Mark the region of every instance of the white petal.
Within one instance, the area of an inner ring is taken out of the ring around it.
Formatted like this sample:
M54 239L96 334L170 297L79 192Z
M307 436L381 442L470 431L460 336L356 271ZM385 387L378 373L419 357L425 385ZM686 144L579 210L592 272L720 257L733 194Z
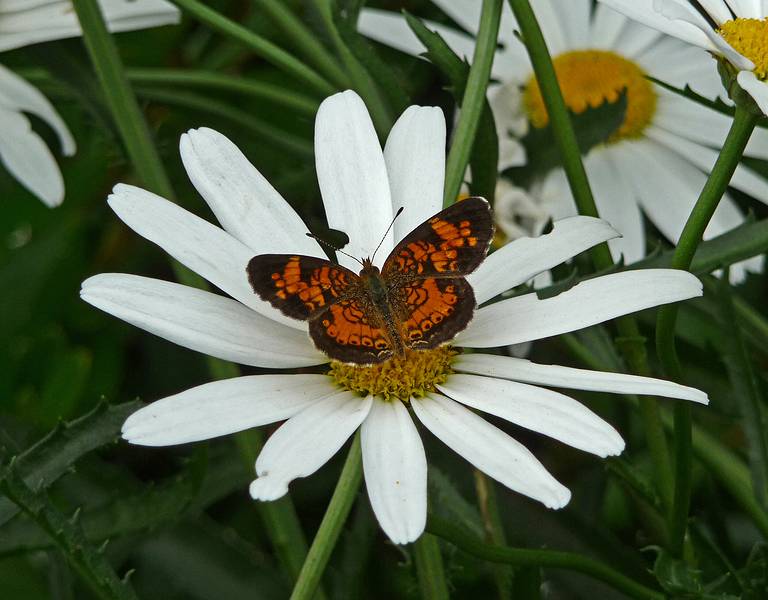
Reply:
M562 25L567 42L568 49L573 50L579 50L590 47L589 33L592 7L592 0L571 0L567 2L561 2L557 4L558 18Z
M626 17L620 13L609 7L604 2L598 2L595 9L590 36L591 47L609 50L614 48L627 21Z
M76 145L71 133L65 123L48 100L39 90L11 71L0 65L0 108L21 111L33 114L46 122L56 133L62 147L62 152L66 157L75 154Z
M362 398L353 392L345 391L313 403L291 418L269 437L256 462L257 479L251 483L250 494L254 499L267 501L276 500L287 493L289 483L297 478L309 476L320 468L339 450L365 419L369 412L372 401L372 397Z
M248 282L246 266L255 253L251 249L221 229L176 205L150 192L130 185L118 184L107 200L119 218L140 235L158 245L174 258L243 304L269 318L299 330L306 331L306 323L285 316L266 302L262 301L253 290Z
M191 129L180 138L180 153L186 170L192 182L211 208L224 229L241 242L250 248L253 254L276 253L290 253L326 257L317 242L306 235L308 230L302 219L231 141L223 135L209 128Z
M766 16L763 12L760 0L726 0L727 4L732 8L736 17L761 19L762 17Z
M390 224L393 215L387 171L382 151L368 112L361 98L352 90L333 95L322 102L317 114L315 129L315 148L317 175L329 226L346 233L351 240L344 250L357 258L370 257ZM393 247L393 234L391 230L384 238L376 261L380 266ZM339 263L356 271L360 264L351 258L339 254Z
M59 206L64 199L64 183L59 167L50 151L43 141L30 127L29 121L22 113L0 108L0 160L12 175L49 207Z
M520 238L509 243L487 257L483 263L467 278L473 287L478 305L511 288L526 282L534 276L555 266L597 244L619 235L606 221L590 217L577 216L555 222L553 232L534 238Z
M427 462L421 439L405 405L399 401L385 401L375 398L368 416L361 426L361 441L365 481L372 508L382 529L395 544L404 544L415 541L424 530L427 512Z
M758 80L754 72L750 71L740 71L737 76L738 83L753 99L765 116L768 115L768 82L764 81Z
M40 42L67 38L81 35L81 28L70 1L58 0L36 2L4 2L0 9L0 51L16 48ZM99 0L109 30L113 32L127 31L175 23L179 21L180 13L173 5L162 0Z
M717 50L704 32L698 27L688 22L677 20L672 20L657 12L654 8L654 0L599 0L632 19L659 31L708 50Z
M539 0L531 5L541 29L549 51L552 56L556 56L568 50L572 49L566 36L563 25L558 17L560 7L553 4L553 0Z
M411 404L418 418L433 434L474 466L512 490L539 501L549 508L563 508L570 499L570 492L556 480L535 457L531 452L504 432L454 401L439 394L431 394L425 398L412 400Z
M707 394L699 390L668 381L640 376L580 369L556 365L547 365L534 363L526 359L474 353L460 355L454 359L453 368L457 371L554 387L624 394L652 395L689 400L704 404L708 403Z
M571 446L602 457L621 454L625 446L623 439L614 428L579 402L558 392L535 386L502 379L464 374L455 374L437 388L451 398L473 408L502 418L520 426L551 437Z
M711 171L718 156L718 152L708 147L695 143L662 129L651 126L644 132L648 137L684 156L687 160L706 173ZM737 167L729 185L750 195L761 202L768 204L768 180L761 176L742 164Z
M394 223L394 243L398 242L419 225L442 209L445 172L446 123L442 110L436 107L410 106L395 123L386 142L384 152L394 212L403 206L404 210Z
M213 356L245 365L276 368L292 368L327 363L327 357L314 348L307 333L282 325L263 316L228 298L178 284L128 274L99 274L88 279L82 284L81 297L90 304L136 326L177 344Z
M645 257L645 245L644 226L641 213L631 187L624 179L623 172L632 168L632 165L617 164L611 146L592 149L583 162L593 188L594 198L600 216L608 222L622 236L609 240L609 246L615 261L622 255L626 265Z
M552 298L540 300L533 293L497 302L478 310L467 328L456 337L455 343L460 346L473 347L498 347L548 337L594 325L616 317L659 305L691 298L702 295L702 283L689 272L670 269L646 269L611 274L584 281Z
M328 376L307 374L247 376L207 383L156 401L132 414L125 422L122 428L122 437L131 443L149 446L164 446L204 440L283 420L291 417L311 404L338 391Z

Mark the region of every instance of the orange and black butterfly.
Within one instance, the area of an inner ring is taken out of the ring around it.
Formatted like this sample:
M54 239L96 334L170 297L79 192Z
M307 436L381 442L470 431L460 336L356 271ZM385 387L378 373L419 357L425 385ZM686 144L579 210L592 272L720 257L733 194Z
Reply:
M382 362L396 355L401 357L407 348L418 350L434 348L449 341L470 322L476 305L473 290L465 278L485 259L493 234L493 224L488 202L474 196L441 211L417 227L398 244L386 260L381 270L372 264L372 258L363 259L360 274L325 259L301 255L273 254L258 255L249 261L247 272L250 283L256 293L287 316L309 322L309 332L316 346L333 359L348 363L369 364Z

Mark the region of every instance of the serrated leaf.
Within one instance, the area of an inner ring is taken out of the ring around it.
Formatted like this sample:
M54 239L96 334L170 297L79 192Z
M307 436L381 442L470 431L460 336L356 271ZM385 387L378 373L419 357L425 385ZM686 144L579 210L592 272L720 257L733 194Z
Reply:
M83 455L117 439L122 425L126 418L142 405L138 400L112 406L103 403L84 416L68 424L59 426L41 440L17 457L13 464L28 486L44 488L50 485L66 472ZM18 507L6 498L0 498L0 526L18 513Z
M658 547L658 553L654 565L653 572L661 587L668 593L672 595L693 595L697 596L703 593L704 589L700 577L700 572L682 560L674 558L665 550Z
M428 481L428 496L430 500L430 510L439 517L459 524L478 537L482 537L485 532L480 514L475 505L469 502L463 497L450 480L440 469L430 465Z

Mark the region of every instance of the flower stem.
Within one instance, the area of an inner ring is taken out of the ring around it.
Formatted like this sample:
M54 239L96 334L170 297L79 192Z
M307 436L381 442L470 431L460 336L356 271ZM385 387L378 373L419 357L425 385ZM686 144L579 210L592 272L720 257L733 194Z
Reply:
M507 545L507 541L498 505L495 482L478 469L474 469L474 476L477 501L485 532L485 540L489 543L501 546ZM494 579L496 584L499 600L511 599L512 594L513 572L507 565L496 565L494 569Z
M688 269L705 230L721 199L742 156L757 121L757 116L745 109L737 106L729 132L715 164L684 227L672 258L671 268ZM691 407L688 403L680 402L675 405L674 416L675 458L675 480L673 504L670 516L670 551L677 556L681 556L687 523L691 489L692 433ZM660 307L657 319L656 332L656 344L657 352L667 376L677 381L681 378L682 372L675 347L675 327L678 311L676 304Z
M259 8L268 14L271 18L298 50L302 52L306 60L314 64L328 79L341 88L346 88L350 86L349 76L338 65L335 58L318 39L316 35L284 4L283 0L260 0Z
M103 91L106 100L119 131L129 157L138 175L151 190L168 198L173 198L173 191L154 144L145 120L125 75L122 63L114 41L106 26L99 4L96 0L73 0L73 5L82 28L84 41Z
M457 525L434 516L430 515L427 527L428 531L452 543L462 550L484 560L517 566L528 566L558 568L581 572L603 581L627 596L641 600L664 600L664 594L651 589L627 577L603 563L591 558L575 553L546 550L521 549L504 546L487 544Z
M446 176L444 196L444 207L454 203L458 197L466 171L485 101L487 88L496 49L498 33L502 10L503 0L483 0L482 10L473 58L461 104L461 109L446 163Z
M388 133L392 126L394 120L389 107L377 84L365 68L356 57L345 42L334 18L334 3L330 0L314 0L314 5L319 15L327 33L343 63L352 85L362 98L370 112L372 120L379 135L383 137Z
M448 600L449 596L438 539L425 531L416 541L413 545L414 557L421 596L425 600Z
M289 600L308 600L314 597L315 592L319 585L323 573L356 497L362 481L362 457L360 441L360 432L358 431L353 441L334 492L302 568L295 586Z
M563 167L580 215L599 217L598 212L582 160L574 129L558 82L550 54L529 0L508 0L516 18L538 82L542 93L556 143L559 149ZM640 402L647 442L658 479L661 498L669 504L671 500L673 479L666 438L659 414L658 404L655 398L641 397ZM644 341L634 318L627 316L615 320L621 343L620 348L631 371L639 375L649 375L649 369ZM596 272L612 267L613 260L606 242L592 248L590 253Z
M198 20L215 30L248 46L253 52L278 68L304 82L323 95L329 95L336 91L335 87L302 62L276 45L226 17L197 0L170 0L177 6Z
M318 101L299 92L272 83L241 76L235 76L207 70L200 70L156 68L127 68L126 73L130 83L146 85L183 86L237 93L263 100L270 101L307 116L314 117L319 106Z

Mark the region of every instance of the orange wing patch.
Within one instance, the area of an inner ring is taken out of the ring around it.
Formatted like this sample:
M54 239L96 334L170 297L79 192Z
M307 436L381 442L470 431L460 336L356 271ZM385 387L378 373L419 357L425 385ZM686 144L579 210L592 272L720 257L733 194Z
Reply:
M318 348L340 361L367 364L380 362L392 354L389 342L384 329L370 322L368 315L376 315L364 301L355 300L343 300L333 304L315 319L311 320L309 326L310 334Z
M248 277L252 287L260 296L288 316L303 320L309 319L313 314L352 291L359 279L357 275L346 269L327 260L308 256L292 255L266 254L252 258L247 268Z
M433 348L452 339L460 331L464 329L472 318L475 306L475 298L471 286L462 278L432 278L416 280L405 286L403 329L404 337L414 349Z

